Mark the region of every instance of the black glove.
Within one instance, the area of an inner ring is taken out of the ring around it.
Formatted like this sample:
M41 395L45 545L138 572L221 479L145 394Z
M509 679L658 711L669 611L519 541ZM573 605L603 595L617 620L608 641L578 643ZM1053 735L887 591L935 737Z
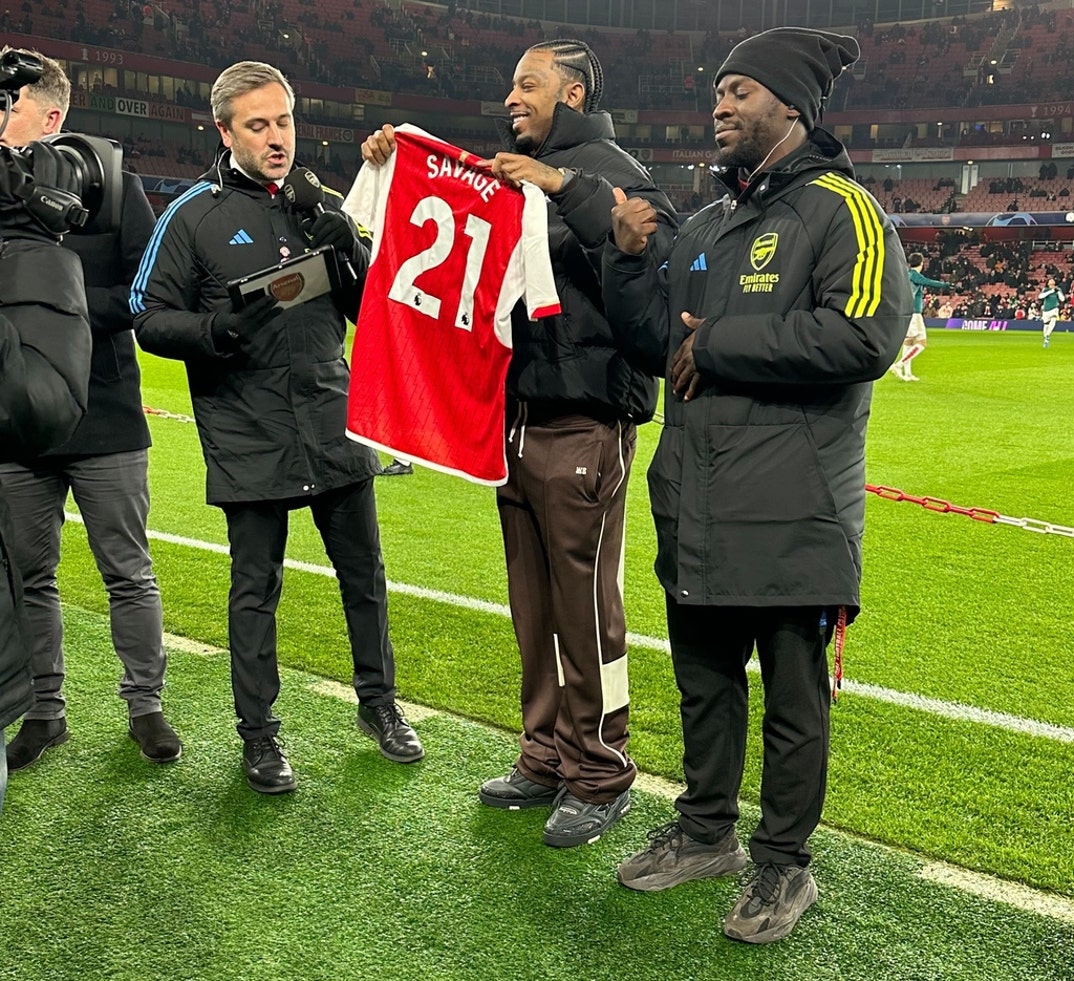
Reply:
M56 240L74 225L84 223L87 214L78 196L82 189L76 170L61 151L46 143L34 142L23 149L14 151L5 149L0 164L0 233L8 237L40 237L43 231Z
M348 258L353 258L358 242L356 229L351 220L346 214L338 211L325 211L317 216L308 232L314 249L329 245Z
M212 322L211 331L213 345L218 351L229 352L248 343L260 328L284 312L275 297L265 293L238 311L219 311Z
M57 189L77 196L81 189L81 183L74 165L61 150L48 143L42 142L32 142L26 147L32 154L32 168L35 183L40 186Z

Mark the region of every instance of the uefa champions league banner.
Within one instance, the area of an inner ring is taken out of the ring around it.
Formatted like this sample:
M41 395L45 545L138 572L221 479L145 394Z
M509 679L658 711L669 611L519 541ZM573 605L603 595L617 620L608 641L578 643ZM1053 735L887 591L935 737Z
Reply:
M968 331L1033 331L1040 332L1044 329L1042 321L1026 319L958 318L925 318L926 327ZM1059 320L1056 324L1055 331L1074 332L1074 322Z
M923 213L888 213L895 226L906 227L918 227L955 228L1001 226L1074 226L1074 210L1038 212L1034 211L1019 211L941 214ZM1074 198L1071 198L1071 207L1074 209Z

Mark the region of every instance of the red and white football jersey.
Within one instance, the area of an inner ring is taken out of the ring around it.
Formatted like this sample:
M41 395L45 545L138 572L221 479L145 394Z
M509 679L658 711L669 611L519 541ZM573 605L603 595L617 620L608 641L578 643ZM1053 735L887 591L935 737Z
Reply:
M523 296L531 319L560 313L548 251L547 206L543 192L528 183L520 191L500 182L472 155L406 123L395 129L397 148L384 166L363 166L342 208L373 233L372 259L365 284L352 353L347 428L349 437L401 458L489 485L503 484L507 476L504 442L505 380L511 352L511 310Z

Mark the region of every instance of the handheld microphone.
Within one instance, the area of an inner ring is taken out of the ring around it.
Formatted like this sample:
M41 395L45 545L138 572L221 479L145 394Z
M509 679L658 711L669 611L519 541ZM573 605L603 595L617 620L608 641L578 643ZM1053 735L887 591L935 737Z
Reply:
M325 196L323 186L315 173L306 167L294 167L284 179L280 187L285 198L294 210L310 212L318 216L325 213L323 201ZM349 256L342 254L340 257L353 282L358 283L358 278Z

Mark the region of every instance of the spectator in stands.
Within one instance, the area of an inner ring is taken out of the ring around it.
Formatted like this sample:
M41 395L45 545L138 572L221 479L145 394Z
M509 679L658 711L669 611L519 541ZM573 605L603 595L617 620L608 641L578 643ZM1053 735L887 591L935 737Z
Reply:
M855 184L847 150L816 124L837 77L858 58L855 39L796 27L766 31L739 44L717 72L713 114L719 158L732 207L704 210L682 228L665 267L643 249L646 209L627 199L613 211L613 234L604 256L604 302L630 333L652 332L666 341L665 426L648 476L657 533L656 571L664 588L673 664L680 689L687 787L677 800L678 819L651 833L651 844L619 866L619 882L638 890L659 890L690 880L735 873L747 862L735 830L749 716L746 665L757 647L764 687L764 755L760 821L749 843L756 869L723 924L726 936L763 944L787 936L817 896L808 841L820 820L827 776L830 698L826 647L858 611L864 510L864 436L872 385L893 360L912 307L903 251L893 226L870 194Z
M91 550L108 592L112 642L123 667L118 693L127 702L128 730L145 759L159 764L179 759L181 742L163 715L161 700L166 668L161 601L147 542L149 431L142 408L139 373L127 295L154 226L154 215L139 180L127 172L122 178L122 206L118 228L99 235L67 235L62 244L81 258L93 338L88 411L69 440L44 455L0 465L0 480L14 520L14 553L23 578L32 649L34 702L6 753L10 771L22 770L68 738L63 683L65 676L63 625L57 582L65 501L71 491L79 507ZM39 81L24 87L1 142L9 146L22 145L59 131L69 109L70 83L57 61L42 57L45 69Z
M294 92L278 68L259 62L240 62L223 71L212 87L212 112L223 141L212 169L162 216L154 243L143 259L130 299L140 343L149 352L185 361L206 464L208 501L224 509L231 550L231 585L228 610L233 693L247 782L254 791L273 794L294 790L296 777L277 740L281 721L272 713L280 683L277 665L276 620L290 511L308 506L339 580L353 663L359 727L378 741L382 755L400 764L421 760L425 751L396 704L394 655L388 632L386 581L379 539L372 477L380 468L374 451L346 438L344 424L349 375L343 349L347 313L356 310L369 254L334 193L325 197L322 212L308 229L278 191L295 162ZM310 247L329 246L358 272L338 289L285 310L268 293L236 309L226 283L270 266Z

